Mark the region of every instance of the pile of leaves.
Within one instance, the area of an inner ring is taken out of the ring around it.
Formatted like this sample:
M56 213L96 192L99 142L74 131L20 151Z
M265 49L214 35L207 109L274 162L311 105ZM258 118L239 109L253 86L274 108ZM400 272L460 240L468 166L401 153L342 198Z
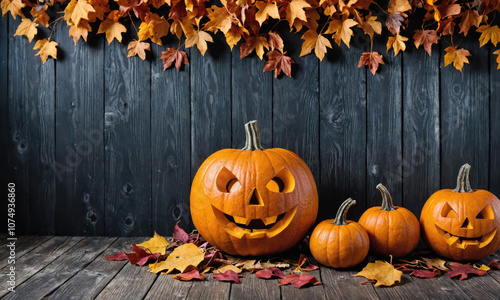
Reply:
M301 255L297 261L275 258L264 261L253 259L245 259L232 257L224 254L211 246L197 233L188 234L176 224L173 237L170 241L156 233L151 239L140 244L131 244L131 253L120 252L105 258L109 260L127 260L132 264L139 266L149 265L149 272L164 274L172 274L173 278L183 281L206 280L204 274L213 273L212 277L220 281L240 282L239 278L243 277L242 272L247 271L254 273L256 277L264 279L280 278L279 285L285 285L290 284L297 288L313 285L318 285L322 283L306 272L319 269L309 261L305 255Z
M291 77L291 65L295 62L287 55L283 39L276 30L284 27L300 36L303 41L300 57L313 53L322 61L329 48L333 48L332 41L339 46L343 43L349 48L352 36L369 36L371 43L370 51L362 53L358 66L367 66L374 75L380 64L384 64L383 54L373 51L374 35L382 35L386 38L387 53L392 49L394 57L407 49L407 44L413 44L417 49L422 46L430 56L432 46L442 40L446 46L444 60L446 66L451 64L460 71L471 55L468 50L459 47L460 42L473 30L481 34L470 35L478 37L481 48L490 42L495 48L500 40L500 28L495 24L495 15L500 9L500 2L496 0L398 0L384 1L382 6L373 0L221 0L215 4L202 0L36 0L1 0L2 15L10 12L14 20L18 16L23 17L14 35L25 35L31 42L37 34L39 26L49 27L52 31L49 37L36 40L34 48L44 63L50 57L57 58L57 42L52 40L52 32L59 22L64 21L70 27L69 34L76 44L81 38L86 42L90 31L105 35L109 44L114 40L122 42L122 35L128 31L125 23L132 23L135 32L130 33L132 38L128 45L128 56L138 56L144 60L153 43L161 45L168 39L178 39L180 45L176 48L167 48L161 55L165 69L174 65L178 69L189 62L187 53L181 49L196 46L204 56L209 43L213 43L213 35L221 31L231 49L239 44L241 59L254 52L261 60L268 57L263 71L274 71L276 76L282 72ZM496 50L497 60L500 69L500 50ZM280 22L289 25L277 27Z

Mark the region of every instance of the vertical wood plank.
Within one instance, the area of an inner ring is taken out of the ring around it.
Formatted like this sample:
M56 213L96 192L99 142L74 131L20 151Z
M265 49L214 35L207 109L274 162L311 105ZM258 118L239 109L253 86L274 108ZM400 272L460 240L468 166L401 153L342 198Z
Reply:
M219 281L212 277L212 274L206 274L205 277L207 280L193 283L185 299L188 300L206 299L221 300L225 300L230 299L230 293L232 282L223 282Z
M334 218L336 210L345 199L351 197L358 201L356 205L349 210L349 219L357 220L366 209L366 117L366 68L355 68L363 51L361 47L367 42L360 40L358 44L350 49L343 45L330 50L325 60L319 64L320 72L320 151L321 175L319 220L330 218Z
M104 37L90 37L87 44L82 39L75 45L68 32L70 27L60 25L55 32L57 42L63 47L58 56L56 78L56 180L56 235L104 235L104 145L103 141L104 67Z
M54 111L55 101L55 62L51 57L44 65L33 49L35 42L29 43L25 37L13 36L22 18L18 18L14 20L10 19L9 30L9 58L8 99L9 130L7 134L10 140L9 157L10 164L8 181L16 184L16 234L47 234L51 235L55 233L55 172L54 168L55 154L55 115ZM41 34L46 35L46 31L40 28Z
M489 126L490 130L490 147L489 178L489 190L498 197L500 197L500 73L497 69L498 65L496 61L497 55L490 54L490 59L490 122Z
M403 76L403 167L402 173L403 181L403 206L410 210L419 218L422 207L431 194L440 189L440 173L439 116L439 52L436 47L430 58L426 51L411 50L403 54L404 61Z
M172 234L176 222L180 220L183 228L189 227L191 223L189 207L190 177L190 91L190 68L188 64L180 72L173 68L163 71L163 64L161 59L154 59L151 68L151 151L152 181L153 229L162 234ZM161 57L161 51L166 51L163 46L153 45L154 57Z
M470 65L465 65L461 73L450 65L441 69L441 142L442 146L441 155L441 188L455 188L459 167L468 162L471 166L470 179L472 187L478 189L488 189L489 147L489 95L488 52L487 47L479 48L475 32L471 37L461 43L459 47L469 50L472 56L469 57ZM441 54L444 55L444 48Z
M368 74L367 81L367 183L366 187L367 201L367 207L380 206L381 202L381 196L375 185L382 183L387 187L391 194L395 205L401 205L402 201L402 126L401 122L402 118L402 55L393 56L393 51L386 52L384 40L375 39L373 50L381 53L384 57L385 65L382 65L376 75Z
M123 45L115 41L105 48L105 198L106 234L112 236L152 236L151 219L151 186L150 115L150 78L151 72L149 63L137 57L127 58L127 46L128 42L125 38Z

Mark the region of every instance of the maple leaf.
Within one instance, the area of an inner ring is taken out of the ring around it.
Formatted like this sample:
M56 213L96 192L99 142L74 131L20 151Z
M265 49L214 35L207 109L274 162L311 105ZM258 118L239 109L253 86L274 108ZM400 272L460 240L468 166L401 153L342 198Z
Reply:
M437 36L436 31L432 30L416 30L415 32L414 39L414 43L417 49L421 46L419 45L424 45L424 48L431 57L432 48L432 44L438 44L438 42L440 38L441 37Z
M242 269L239 268L231 264L224 264L224 265L218 268L213 271L214 274L219 274L224 273L229 270L234 271L232 272L238 273L238 274L242 272Z
M175 61L175 66L179 71L182 65L182 64L189 65L189 61L186 52L173 48L167 48L167 51L162 52L160 59L162 59L163 63L164 71L171 66L174 61Z
M462 48L458 49L454 46L450 46L445 49L446 53L444 57L445 61L445 66L446 66L453 63L454 67L461 72L464 64L465 63L469 64L469 59L468 61L467 56L471 56L470 52L467 50Z
M205 28L209 31L216 33L219 29L225 34L230 30L232 23L232 16L230 15L225 7L218 7L214 5L208 11L208 15L209 21L205 24Z
M455 262L451 262L449 263L450 267L450 271L447 273L448 277L452 278L458 276L460 276L459 280L463 280L468 278L468 274L475 274L479 276L481 276L487 273L487 272L483 270L479 270L475 268L469 264L462 264Z
M386 21L386 25L389 31L394 35L399 34L399 33L404 21L405 21L405 17L399 12L396 12L389 15Z
M255 259L240 259L235 263L235 267L236 266L245 270L251 270L255 269L255 265L256 261Z
M209 42L213 43L213 39L211 35L208 33L204 31L200 30L192 30L194 31L190 32L185 43L185 47L188 48L192 47L192 46L196 45L198 49L203 56L206 52L207 48L207 42Z
M23 2L23 0L2 0L1 4L0 5L2 12L2 16L3 16L9 12L10 12L13 18L16 19L16 16L20 15L20 16L24 18L25 17L21 10L22 8L26 6Z
M168 3L164 0L147 0L146 2L151 4L157 9L166 4ZM170 4L169 5L170 7Z
M69 35L69 36L73 37L73 40L75 44L75 46L80 38L80 37L84 39L85 43L87 40L88 34L92 29L87 20L81 20L79 24L77 25L74 24L70 26Z
M307 19L306 14L304 9L306 8L310 8L311 6L310 4L303 0L292 0L288 5L286 9L286 18L289 24L291 29L296 19L303 20L301 21L307 22Z
M244 27L240 27L233 24L230 30L225 34L226 40L231 49L232 50L235 45L240 41L243 34L249 35L250 34L246 28Z
M153 259L158 259L160 255L161 254L157 253L152 254L148 252L134 244L132 244L131 247L133 251L132 253L125 253L126 256L130 263L138 266L142 266L146 264L148 260Z
M497 43L500 42L500 28L496 25L492 26L488 25L482 25L475 31L480 32L481 32L481 36L479 38L481 48L483 46L490 41L496 48Z
M369 67L369 69L374 76L377 70L378 70L379 64L384 64L382 55L381 55L377 52L363 52L361 56L360 60L358 64L358 68L365 65Z
M161 38L167 36L169 32L170 24L165 18L153 13L151 13L146 15L143 22L141 22L138 33L139 40L142 41L149 39L153 42L162 46L162 42Z
M144 0L116 0L119 6L119 10L122 14L123 15L127 15L131 9L136 17L141 19L141 21L144 21L144 17L149 13L149 8L147 4Z
M239 279L239 275L235 272L231 270L227 270L226 272L219 274L214 274L213 277L219 281L228 281L238 283L240 283Z
M435 269L433 271L427 270L414 270L410 275L422 278L433 278L436 276L440 275L441 273L439 270Z
M449 270L450 269L446 267L446 261L439 258L428 258L422 257L422 258L427 264L432 266L442 271L446 271L445 272Z
M205 278L201 275L200 274L198 270L193 270L186 273L178 274L174 274L173 277L174 278L181 281L203 280L205 280Z
M467 36L468 32L472 26L479 27L480 24L483 18L483 17L478 14L477 10L467 10L464 12L462 12L462 16L461 21L459 25L460 29L459 33L464 33L464 36Z
M268 35L269 36L268 40L268 44L271 49L272 50L277 49L282 52L284 47L284 43L282 39L277 32L269 32Z
M255 276L258 278L269 279L274 277L279 278L284 278L285 276L281 270L279 268L275 267L271 267L263 270L260 270L255 273Z
M46 39L41 39L36 42L36 43L33 49L35 50L39 50L39 52L35 54L37 55L35 56L40 56L41 59L44 64L47 60L49 56L54 57L52 58L57 59L57 50L56 45L57 47L58 43L54 41L50 41Z
M174 229L173 238L176 240L181 242L185 244L188 243L189 237L189 236L179 225L180 221L178 221L175 226Z
M314 49L317 57L322 61L327 51L327 47L332 48L330 41L322 35L318 35L317 31L309 30L300 38L304 40L301 51L300 56L304 56L310 53Z
M17 28L15 33L14 36L20 36L25 35L28 39L30 43L34 37L37 33L37 28L38 24L37 21L31 21L33 20L27 18L23 18L21 22Z
M166 271L167 274L172 272L176 269L183 273L190 267L197 267L204 259L204 251L200 249L195 245L191 243L187 243L175 248L173 252L169 254L169 255L165 261L158 262L149 265L151 272L156 273L163 271Z
M395 35L397 36L392 37L392 36L388 38L387 47L387 53L392 47L394 50L394 56L395 56L400 52L398 51L403 51L403 53L406 49L405 41L408 41L408 38L405 37L400 35L400 34Z
M88 1L92 6L94 8L95 12L90 12L88 15L88 19L90 22L94 22L98 19L102 21L103 20L105 19L105 13L109 12L110 8L109 4L107 0L88 0Z
M438 12L439 12L439 19L436 19L436 21L441 21L439 20L444 19L450 16L458 15L461 11L461 5L457 4L451 4L456 1L443 1L441 4L436 7Z
M151 253L160 253L160 255L165 255L166 253L166 248L169 244L165 238L159 235L155 232L154 231L154 236L149 240L137 245L137 246L142 247L149 251Z
M491 268L490 267L483 264L482 263L479 267L475 265L474 266L476 269L485 271L487 272L491 270Z
M488 265L488 267L493 268L500 269L500 261L499 259L495 259L491 261L490 261ZM500 50L498 50L493 53L499 55L500 55ZM499 64L499 69L500 67L500 63L497 57L497 61Z
M408 0L390 0L389 4L389 8L388 10L391 14L395 12L404 12L412 9L412 7L409 2Z
M375 263L368 263L366 267L364 267L362 271L352 276L361 276L371 280L376 280L377 282L375 285L375 287L382 285L387 286L391 286L395 284L395 282L401 282L401 275L403 274L401 271L397 270L390 264L384 261L377 260Z
M247 56L253 51L255 50L256 54L262 61L265 50L263 48L267 49L269 48L268 43L265 37L261 36L250 36L246 38L246 42L241 45L240 48L240 59L241 59Z
M280 19L280 15L279 12L278 7L275 2L269 3L270 2L258 1L254 5L258 8L258 12L255 15L255 19L260 25L270 17L276 19Z
M122 33L128 32L124 25L119 22L120 12L115 10L109 13L106 19L100 25L98 30L98 34L103 33L107 34L105 35L109 45L116 38L120 43L122 39Z
M146 60L146 55L145 51L147 50L149 51L151 50L150 45L150 43L145 42L141 42L137 40L134 40L129 43L128 48L129 51L127 57L139 56L142 60Z
M351 38L354 34L351 28L352 27L358 24L357 22L352 19L347 18L342 20L336 19L331 21L328 28L325 32L325 34L334 34L334 39L336 43L340 46L341 42L344 42L350 49L350 42Z
M72 20L74 24L79 25L80 21L83 19L88 20L88 16L90 12L95 12L95 10L92 5L87 2L87 0L72 0L71 3L76 2L71 12L71 20ZM68 6L69 8L69 3Z
M36 18L37 21L44 26L47 27L49 26L50 17L47 13L46 11L48 7L48 5L38 5L34 7L33 7L30 12L33 17Z
M289 274L291 275L286 275L279 283L280 286L290 284L296 288L300 288L305 286L309 284L316 285L320 285L321 283L322 282L318 281L316 277L308 274Z
M274 69L275 74L276 79L282 71L288 76L291 77L291 64L295 62L289 57L285 55L287 52L283 53L273 50L266 53L268 59L264 68L264 72L267 71L273 71Z
M309 260L306 255L302 254L301 254L298 261L298 267L300 270L309 271L315 270L319 268L318 266L312 264ZM307 262L307 267L303 268L303 267Z
M305 12L307 21L303 21L297 18L294 22L293 25L297 32L301 31L304 25L305 26L311 30L316 30L318 29L318 25L317 21L321 18L317 10L312 9L314 10L308 10Z
M382 24L378 21L376 16L372 16L370 11L370 14L366 16L364 22L360 17L360 22L358 22L358 27L359 27L363 30L365 34L368 34L373 39L374 33L381 34L382 30Z
M128 259L125 253L124 252L120 252L116 254L105 258L107 260L117 261L128 260Z

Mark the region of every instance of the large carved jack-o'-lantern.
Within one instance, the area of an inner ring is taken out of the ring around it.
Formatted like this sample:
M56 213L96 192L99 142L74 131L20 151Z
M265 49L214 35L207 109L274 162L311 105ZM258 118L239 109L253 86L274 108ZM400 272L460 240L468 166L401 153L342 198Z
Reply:
M469 177L470 165L466 164L460 169L457 181L457 186L455 190L445 189L435 192L427 201L422 210L420 222L423 239L432 250L442 256L454 260L476 260L481 259L497 251L500 247L500 200L493 194L485 190L474 190L470 188Z
M244 256L255 256L268 255L284 251L292 247L302 239L316 219L318 208L318 197L314 178L304 161L291 151L277 148L263 150L260 144L260 139L256 120L245 124L246 136L246 146L242 149L224 149L213 154L199 167L192 184L190 202L191 215L195 226L201 235L214 246L229 254Z

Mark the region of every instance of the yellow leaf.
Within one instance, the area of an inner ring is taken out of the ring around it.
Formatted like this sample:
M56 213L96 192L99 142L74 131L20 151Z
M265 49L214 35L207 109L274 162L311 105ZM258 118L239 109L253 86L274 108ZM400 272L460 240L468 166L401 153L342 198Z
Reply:
M490 41L496 47L497 43L500 42L500 28L496 25L490 27L490 25L481 25L477 30L477 32L481 32L481 36L479 38L481 48L483 46Z
M352 276L360 276L365 277L370 280L377 280L375 287L382 285L386 286L390 286L394 285L396 281L401 283L401 275L403 274L401 271L397 270L390 264L384 261L377 260L375 263L368 263L366 267L360 272Z
M25 18L23 18L16 31L14 35L15 36L20 36L25 35L28 39L30 43L34 37L37 33L37 29L38 23L35 21L31 21L31 19Z
M467 50L462 48L458 49L454 46L450 46L445 49L446 53L444 57L445 61L445 66L446 66L453 63L454 67L461 72L465 62L466 63L469 64L469 59L468 61L467 56L471 56L470 52Z
M341 42L344 42L350 49L350 42L351 36L354 36L353 32L351 28L352 27L358 24L357 22L352 19L347 18L343 20L336 19L332 20L328 28L325 32L325 34L334 34L334 38L336 43L340 46Z
M47 11L48 5L44 5L43 7L33 7L30 12L33 17L36 18L37 21L44 26L47 27L49 26L50 16L48 15L46 11Z
M408 38L405 37L400 35L400 34L395 35L397 36L392 36L388 38L387 47L387 53L392 47L394 50L394 56L395 56L400 52L398 51L403 51L403 53L406 49L405 41L408 41Z
M382 31L382 26L381 22L377 21L377 17L376 16L372 16L370 12L370 15L366 16L365 20L360 24L359 25L363 30L365 34L368 34L372 39L374 34L375 33L376 33L380 35Z
M500 69L500 50L497 50L492 53L498 56L497 57L496 61L498 65L497 66L497 70Z
M162 16L162 17L154 13L149 13L145 18L143 22L141 22L138 33L139 41L144 41L148 39L157 44L162 45L162 41L161 38L168 35L170 27L170 23Z
M229 31L225 34L226 40L231 49L232 50L235 45L240 41L243 34L245 34L249 35L249 33L247 29L246 28L233 25Z
M3 16L10 11L13 18L16 19L16 16L19 15L24 18L24 15L21 10L25 5L22 0L3 0L0 4L2 12L2 16Z
M166 248L169 244L165 238L159 235L155 232L153 237L149 240L137 245L137 246L142 247L149 251L149 252L153 254L156 253L160 253L161 255L165 255L166 253ZM147 50L151 50L149 48L149 46ZM130 49L130 44L129 47Z
M165 270L167 274L170 273L176 269L182 273L183 273L190 267L197 267L204 259L204 251L191 243L187 243L189 244L184 244L178 247L171 253L169 255L165 261L158 262L149 265L150 269L149 272L157 273Z
M105 35L109 45L116 38L120 43L122 39L122 33L125 33L127 30L124 25L123 25L118 21L119 17L119 11L111 11L106 20L101 23L98 30L98 34L103 33L107 34Z
M46 39L42 39L37 41L33 49L35 50L39 50L39 52L35 55L40 57L41 58L43 63L45 63L50 55L52 57L57 60L57 50L56 45L57 47L58 43L54 41L49 41Z
M71 14L71 18L74 23L74 24L78 25L79 24L81 19L89 20L88 19L88 14L91 12L95 12L95 10L92 5L87 2L87 0L77 0L77 2Z
M69 32L69 36L73 37L73 40L75 44L76 45L81 36L83 38L85 42L87 41L88 33L89 32L91 32L91 28L92 29L87 20L81 20L79 25L77 25L73 24L70 28Z
M483 264L482 265L478 267L475 265L474 266L476 269L485 271L487 272L491 270L491 268Z
M309 8L312 6L303 0L292 0L289 4L286 10L286 16L287 20L290 25L290 29L293 25L296 18L297 19L307 22L307 19L306 14L304 8Z
M266 2L262 1L257 1L255 5L258 9L258 11L255 15L255 18L257 22L261 25L268 17L268 16L275 19L280 19L279 11L277 6L275 2L271 3Z
M268 43L265 37L261 36L249 36L245 44L244 42L240 47L240 58L243 58L247 56L254 50L259 58L262 60L263 59L264 51L265 53L264 48L268 50L269 47Z
M391 0L390 2L388 11L391 13L398 12L404 12L412 9L412 8L408 0Z
M241 273L242 271L243 270L231 264L226 264L222 266L213 271L213 273L218 274L224 273L225 272L229 270L233 271L236 273Z
M207 48L207 42L209 42L213 43L213 39L211 35L208 33L204 31L198 30L200 31L195 31L193 30L188 36L187 34L187 39L185 43L185 47L188 48L192 47L192 46L196 45L203 57L206 52Z
M213 5L211 9L208 9L208 16L209 20L205 26L206 30L211 31L215 33L220 30L225 34L230 30L232 23L232 16L230 15L225 7L218 7Z
M311 53L312 49L315 49L315 54L321 61L324 57L327 51L327 47L332 48L330 41L322 35L313 30L309 30L303 35L301 39L304 39L304 43L303 43L300 55L301 57Z
M423 260L428 264L442 271L449 271L449 268L445 267L446 261L439 258L428 258L422 257Z

